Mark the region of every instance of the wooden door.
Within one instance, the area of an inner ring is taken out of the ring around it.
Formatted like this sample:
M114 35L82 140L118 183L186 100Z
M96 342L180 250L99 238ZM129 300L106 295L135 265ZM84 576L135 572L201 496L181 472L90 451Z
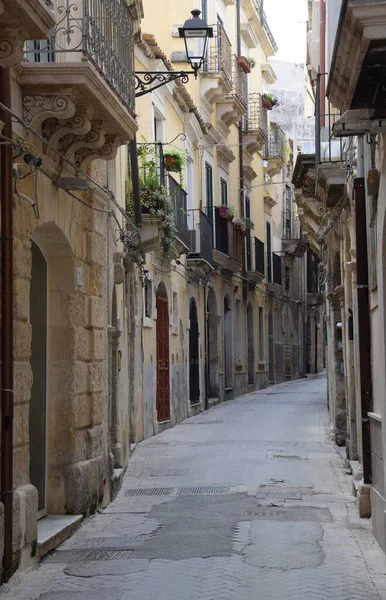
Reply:
M166 298L157 295L156 347L157 359L157 386L156 405L158 421L166 421L170 419L170 397L169 374L169 325L168 302Z
M191 305L190 312L189 348L189 378L190 400L190 404L197 404L200 400L199 377L199 327L197 315L196 303L193 301Z

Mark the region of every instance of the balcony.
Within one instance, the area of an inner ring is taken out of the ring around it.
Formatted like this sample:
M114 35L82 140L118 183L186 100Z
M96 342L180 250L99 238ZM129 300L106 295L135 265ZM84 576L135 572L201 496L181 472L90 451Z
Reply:
M384 91L378 83L384 79L386 72L386 3L382 0L368 0L361 2L354 0L348 0L342 4L335 42L327 88L327 95L332 104L343 112L352 109L370 108L385 109Z
M332 107L330 103L326 103L326 110L325 114L316 113L316 142L315 147L316 151L315 160L317 172L316 183L316 198L328 208L334 207L343 199L347 173L347 164L350 160L351 146L352 141L347 138L335 138L333 134L333 129L335 122L339 120L340 116L339 112ZM317 79L316 100L316 106L320 106L320 95L322 92L324 75L318 75Z
M247 81L247 75L238 62L237 57L233 54L232 61L232 87L225 99L218 99L217 104L217 118L223 125L223 133L226 137L228 135L230 126L239 122L242 117L246 114L248 104Z
M246 254L247 258L246 263L246 277L254 283L256 284L261 283L264 278L265 273L264 256L264 243L256 237L247 236L246 241L246 247L247 251Z
M269 134L268 139L265 145L264 154L264 158L268 163L267 174L271 176L278 175L285 165L285 159L286 139L284 131L279 126L271 124L271 128Z
M56 21L53 0L2 0L1 4L0 23L0 65L4 67L10 67L19 64L23 59L23 51L24 45L27 39L47 39L50 35L50 31L55 25Z
M187 194L174 179L174 178L169 175L168 179L169 193L173 201L175 214L175 218L177 233L175 243L175 251L178 256L188 251L189 243L188 221L187 210Z
M187 211L188 230L189 240L188 244L189 250L187 257L187 261L189 265L194 267L204 275L213 270L213 224L211 220L204 211L197 209Z
M282 250L288 255L294 257L302 257L306 249L306 244L303 239L300 217L299 218L299 213L285 210L282 214L282 222L283 226L282 239Z
M268 110L263 106L261 94L255 92L248 95L248 111L243 120L244 135L244 139L247 151L252 155L263 148L268 139Z
M214 265L233 273L240 271L243 261L243 256L245 251L244 238L244 233L234 226L232 222L220 216L219 208L215 207L214 211L215 217L215 247L213 251L213 261Z
M41 134L79 168L84 168L94 159L113 159L120 144L132 138L137 128L134 113L134 81L133 70L134 48L134 21L131 11L125 2L112 2L108 0L78 0L77 4L58 0L56 11L57 21L49 40L35 40L26 42L25 58L19 80L23 88L23 116L31 127L40 130Z
M222 24L213 25L213 38L209 38L209 46L207 56L204 63L201 75L201 82L202 96L207 106L208 111L212 113L214 104L220 99L226 97L232 89L232 58L231 43Z

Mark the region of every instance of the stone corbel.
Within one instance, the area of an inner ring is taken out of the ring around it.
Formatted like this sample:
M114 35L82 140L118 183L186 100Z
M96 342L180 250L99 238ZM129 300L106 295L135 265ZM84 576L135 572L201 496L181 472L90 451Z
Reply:
M76 107L74 100L69 96L45 95L23 95L23 118L32 128L37 129L47 120L52 118L59 119L70 119L75 115Z
M8 68L22 63L25 40L28 39L28 33L20 31L0 30L0 65L5 68ZM1 8L2 4L0 4L0 15L2 11Z
M105 132L102 122L92 122L92 125L88 132L84 135L78 135L75 133L69 133L63 136L61 140L61 150L64 154L67 160L74 162L79 166L79 164L82 160L82 156L89 151L90 152L101 149L105 143Z
M93 161L98 159L107 161L115 158L118 149L121 144L121 140L117 136L113 135L106 135L104 145L100 149L96 151L93 149L87 148L83 148L77 152L75 158L75 162L80 169L85 169L87 165Z

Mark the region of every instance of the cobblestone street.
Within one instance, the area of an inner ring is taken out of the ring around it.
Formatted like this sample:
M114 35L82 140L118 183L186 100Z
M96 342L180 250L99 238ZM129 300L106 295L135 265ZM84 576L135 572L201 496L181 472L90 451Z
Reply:
M6 585L0 596L11 600L232 600L285 600L306 599L367 600L386 599L386 571L383 553L372 535L370 521L358 519L342 456L329 440L325 377L318 377L272 387L220 405L140 444L132 457L119 496L107 509L89 519L77 533L43 561L37 570L27 573L22 580Z

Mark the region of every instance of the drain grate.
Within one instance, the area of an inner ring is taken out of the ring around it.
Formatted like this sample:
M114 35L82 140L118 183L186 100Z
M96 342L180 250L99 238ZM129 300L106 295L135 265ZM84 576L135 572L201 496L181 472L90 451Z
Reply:
M181 424L184 425L206 425L217 424L221 424L225 421L221 420L195 421L189 421L189 420Z
M216 495L227 494L230 488L227 486L207 486L205 487L197 486L195 487L186 487L178 489L177 492L178 495Z
M159 471L155 470L150 472L150 476L155 477L163 476L166 477L170 477L183 476L187 474L188 473L188 469L168 469L170 470Z
M127 491L123 494L127 497L134 496L168 496L173 492L175 488L136 488L134 489L125 490Z
M296 492L279 492L259 491L257 494L257 498L261 500L279 500L284 501L289 500L302 501L302 497L300 493Z
M114 537L94 538L88 538L81 540L78 544L78 549L86 550L88 549L93 550L97 548L124 550L132 549L135 546L140 544L142 540L140 536L118 536Z
M132 552L128 550L95 550L91 551L84 555L83 560L86 561L111 560L118 560L127 559L131 558Z

